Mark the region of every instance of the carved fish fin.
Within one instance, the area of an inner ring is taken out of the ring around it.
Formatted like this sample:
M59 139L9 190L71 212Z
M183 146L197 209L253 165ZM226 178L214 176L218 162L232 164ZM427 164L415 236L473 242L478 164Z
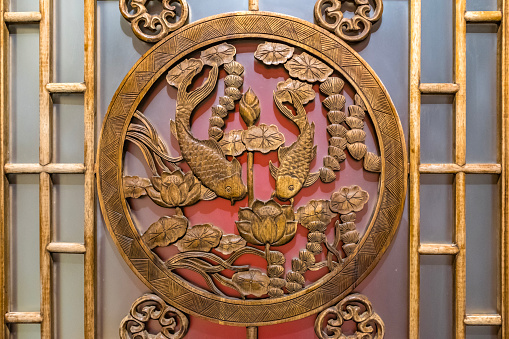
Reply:
M201 191L201 199L206 201L215 199L218 196L213 191L208 188L207 188L204 186L202 186Z
M312 185L316 182L319 177L319 172L314 172L316 173L310 173L306 179L306 180L303 185L303 187L308 187Z
M270 173L273 178L277 180L278 173L279 169L269 160L269 165Z
M233 173L231 173L232 175L237 173L241 173L242 169L242 167L239 161L234 157L233 158L231 162L233 166Z
M178 140L177 129L177 127L175 121L171 120L170 121L170 130L173 136Z
M311 155L311 159L314 159L316 157L317 153L317 145L315 145L312 150Z
M281 162L284 158L288 152L290 147L291 146L281 146L278 150L278 160Z

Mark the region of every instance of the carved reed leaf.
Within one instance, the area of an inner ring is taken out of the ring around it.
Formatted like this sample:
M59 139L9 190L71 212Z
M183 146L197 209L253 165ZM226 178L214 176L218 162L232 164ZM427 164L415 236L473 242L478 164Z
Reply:
M293 103L292 96L290 92L293 92L299 99L302 104L306 104L311 101L313 101L316 95L311 85L311 84L292 79L287 79L286 81L277 83L277 87L276 96L282 102L286 102Z
M182 252L189 252L193 251L200 252L208 252L219 245L221 237L223 233L220 229L210 224L203 224L201 225L196 225L189 229L186 235L180 240L176 244L177 248Z
M280 43L269 42L265 42L265 43L258 45L257 49L254 55L256 59L261 61L267 65L276 65L284 63L290 58L291 58L294 52L294 48Z
M360 212L369 199L369 194L356 185L346 187L342 187L339 192L334 192L331 197L330 208L333 211L342 214L347 214L351 212Z
M271 151L277 150L285 141L284 135L279 131L277 126L273 124L269 126L265 124L261 124L258 126L252 126L242 134L242 140L247 150L252 151L258 151L263 153L267 153Z
M246 151L246 147L243 141L243 136L244 130L232 130L224 135L222 139L219 141L219 145L220 145L225 155L236 156L240 155Z
M220 243L216 250L221 253L225 255L228 255L246 246L246 242L241 236L233 234L229 234L227 235L223 235L221 239Z
M298 55L294 55L292 59L285 64L285 68L288 70L291 77L295 77L301 80L307 81L313 83L318 81L323 82L332 74L333 70L328 66L321 61L305 52L301 53L303 54Z
M201 58L206 65L213 66L217 64L219 66L232 61L236 53L236 49L233 45L226 43L221 43L223 44L216 45L205 50L201 52Z
M153 249L156 247L163 247L172 244L185 235L189 222L187 218L183 214L181 210L178 207L175 216L162 216L157 222L153 223L143 235L142 238L149 248Z

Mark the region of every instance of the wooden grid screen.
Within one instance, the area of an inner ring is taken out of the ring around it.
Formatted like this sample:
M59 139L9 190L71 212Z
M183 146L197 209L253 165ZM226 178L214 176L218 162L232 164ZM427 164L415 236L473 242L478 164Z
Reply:
M1 158L0 175L0 212L2 216L2 225L0 229L0 239L1 243L0 258L1 271L0 278L0 300L2 328L0 332L0 339L9 338L10 332L9 324L18 323L41 323L41 338L53 338L53 299L52 288L53 284L52 253L70 253L84 255L84 315L85 339L95 338L95 302L96 298L95 283L95 241L95 148L96 76L96 0L84 0L84 83L53 83L53 45L53 0L40 0L39 12L9 12L9 0L0 0L0 57L1 67L0 90L0 126L1 131L0 154ZM9 174L39 174L40 257L41 303L39 312L9 312L9 250L10 246L9 233ZM9 24L28 24L39 23L39 111L40 117L39 164L9 163L9 156L9 59ZM84 234L84 244L53 242L52 229L52 174L84 174L85 179ZM84 163L74 164L53 163L53 101L51 95L55 93L81 93L84 97Z
M508 0L500 1L501 9L497 11L488 11L478 12L466 11L466 0L454 0L454 83L420 83L421 63L421 0L411 0L410 55L410 213L409 280L410 291L409 300L409 339L419 339L420 267L420 255L454 255L454 331L456 339L464 339L466 325L486 325L501 326L501 338L509 338L508 318L508 239L507 230L509 179L508 139L509 91L508 85L509 67L509 47L507 37L509 25L506 21L508 10ZM500 237L501 243L499 310L500 314L466 314L466 252L465 181L466 174L501 174L501 204L502 208ZM501 109L499 123L502 137L498 164L466 164L466 27L467 23L499 23L498 69L500 74L499 92ZM420 174L454 174L455 214L454 239L452 244L421 244L420 239ZM454 94L454 164L420 164L420 114L422 94L431 95Z

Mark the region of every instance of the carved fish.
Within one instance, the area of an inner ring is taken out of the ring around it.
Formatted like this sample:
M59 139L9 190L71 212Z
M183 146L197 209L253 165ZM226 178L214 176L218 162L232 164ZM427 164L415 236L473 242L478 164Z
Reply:
M244 198L247 192L247 188L242 181L242 166L235 157L230 163L218 143L214 139L204 140L199 140L194 137L182 122L178 121L175 125L179 144L182 155L187 162L194 175L201 181L203 185L213 191L218 196L231 200L232 204L236 201Z
M278 169L271 161L269 164L271 174L276 181L276 196L282 200L287 200L292 198L300 191L302 187L307 187L312 185L319 177L319 173L310 173L310 163L315 158L317 147L313 145L315 126L313 122L310 126L309 122L304 128L297 140L291 145L287 147L281 147L278 151L278 157L280 165Z

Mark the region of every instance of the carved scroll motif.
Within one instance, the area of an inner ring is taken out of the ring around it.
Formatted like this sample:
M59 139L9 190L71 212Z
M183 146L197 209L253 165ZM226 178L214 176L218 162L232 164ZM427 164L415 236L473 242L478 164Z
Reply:
M318 316L315 322L315 332L319 339L383 339L385 332L385 324L377 313L375 313L370 302L366 296L359 294L351 294L343 299L335 306L329 308L321 312ZM350 335L344 333L342 327L346 321L352 321L356 323L357 328L354 334Z
M342 8L344 3L352 0L318 0L315 5L314 12L316 22L322 27L332 32L342 39L349 42L356 42L364 40L370 33L373 24L381 18L383 10L383 0L374 0L374 9L368 0L353 0L356 8L353 17L349 18L345 17Z
M153 294L145 294L134 302L128 315L121 321L119 332L121 339L179 339L184 338L187 333L189 325L189 321L185 314L174 308L168 305L159 297ZM150 320L157 320L161 328L160 332L156 335L150 334L147 326Z
M186 0L119 0L119 7L121 12L125 19L131 22L131 26L134 33L141 40L152 43L158 42L172 32L183 26L187 21L189 14L188 4ZM162 9L160 13L156 14L150 14L147 6L149 2L162 2ZM177 3L180 10L178 14L177 10L177 6L173 6L172 3Z

